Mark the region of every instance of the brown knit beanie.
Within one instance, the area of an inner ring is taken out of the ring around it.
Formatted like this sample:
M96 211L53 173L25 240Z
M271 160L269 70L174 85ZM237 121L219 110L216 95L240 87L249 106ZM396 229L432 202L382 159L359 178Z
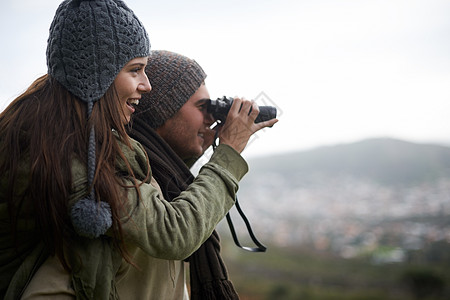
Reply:
M161 126L179 110L197 90L206 78L206 74L196 61L182 55L168 51L162 50L152 50L148 60L148 64L145 70L150 82L152 89L150 93L143 94L139 105L133 115L134 118L142 119L153 128L155 129Z

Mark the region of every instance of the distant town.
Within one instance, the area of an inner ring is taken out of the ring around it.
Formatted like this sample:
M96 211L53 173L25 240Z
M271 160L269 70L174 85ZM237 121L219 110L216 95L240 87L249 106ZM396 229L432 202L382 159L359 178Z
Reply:
M363 255L370 255L375 263L392 262L400 262L407 259L406 252L420 249L429 243L443 241L450 243L450 177L444 177L407 185L385 185L364 177L357 177L344 173L338 176L322 173L297 176L295 172L273 172L266 170L252 173L243 181L238 194L240 204L251 223L256 234L263 240L281 247L300 246L312 247L318 251L330 251L348 259ZM245 226L239 223L237 213L232 211L232 215L242 236L246 236Z

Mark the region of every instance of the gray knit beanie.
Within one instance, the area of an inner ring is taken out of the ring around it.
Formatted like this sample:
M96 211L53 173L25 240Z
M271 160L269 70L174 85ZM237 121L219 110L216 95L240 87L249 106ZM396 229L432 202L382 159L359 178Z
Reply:
M119 72L128 61L137 57L144 57L149 55L150 47L148 35L141 23L130 9L120 0L66 0L60 4L50 28L47 50L47 59L48 73L71 92L85 102L96 101L102 97L110 86Z
M149 38L143 26L132 11L120 0L65 0L59 5L50 28L47 49L47 58L48 74L81 100L87 103L88 119L91 114L94 102L98 100L103 96L125 64L136 57L144 57L149 55L150 49ZM108 203L95 200L95 194L92 188L90 195L76 203L71 209L71 219L75 230L79 235L91 238L95 238L105 233L112 224L112 217ZM96 161L95 154L95 132L93 127L89 135L87 176L90 188L94 178Z
M197 90L206 78L206 74L197 62L185 56L165 50L153 50L149 58L147 66L145 70L151 84L152 89L149 93L143 94L138 107L132 117L141 119L155 129L161 126L179 110Z

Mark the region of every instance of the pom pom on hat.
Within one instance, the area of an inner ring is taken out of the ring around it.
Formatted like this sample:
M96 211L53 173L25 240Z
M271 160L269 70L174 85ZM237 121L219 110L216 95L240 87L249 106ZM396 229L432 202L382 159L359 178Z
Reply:
M96 238L105 233L111 227L112 223L111 212L109 204L103 201L97 202L94 200L89 198L85 198L75 203L71 211L71 217L73 226L76 232L81 236L89 238Z
M108 203L101 201L96 201L94 188L92 186L90 193L87 197L76 202L73 206L70 213L71 221L76 233L87 238L96 238L105 233L112 224L112 216L110 207ZM95 132L92 128L89 138L88 157L88 162L87 177L89 185L92 185L95 174ZM88 102L88 113L90 114L92 110L92 102Z
M125 64L136 57L147 57L150 53L150 45L147 32L132 10L121 0L65 0L59 5L50 28L46 54L47 60L48 74L54 78L69 91L87 104L88 119L92 113L93 103L103 96ZM109 204L101 201L96 201L93 185L96 164L95 153L95 130L91 127L88 149L88 183L91 193L88 197L75 203L71 210L70 215L75 230L79 235L91 238L95 238L105 233L112 224L112 216Z

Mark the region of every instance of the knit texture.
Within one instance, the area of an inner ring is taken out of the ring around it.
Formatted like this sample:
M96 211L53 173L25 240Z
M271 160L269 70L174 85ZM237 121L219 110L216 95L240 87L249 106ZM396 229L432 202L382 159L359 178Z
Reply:
M47 59L48 73L72 93L85 102L96 101L103 96L112 83L119 72L127 62L134 58L148 56L150 49L149 39L144 27L131 10L120 0L100 0L92 1L66 0L59 5L50 28L47 50Z
M151 92L143 95L139 105L136 110L133 116L146 120L151 127L155 129L161 126L179 110L189 99L194 94L204 81L207 75L196 61L182 55L168 51L162 50L153 50L149 58L146 69L146 73L152 86Z
M61 3L56 12L50 28L47 49L47 58L48 74L54 78L73 94L87 104L87 117L90 118L93 108L93 103L103 96L125 64L137 57L144 57L149 56L150 48L149 38L145 29L133 12L120 0L66 0ZM75 230L81 237L96 238L105 233L112 224L112 217L109 204L105 202L96 202L93 185L96 163L96 147L95 128L90 128L90 132L88 144L88 161L87 170L89 193L87 197L75 203L71 210L70 216Z

